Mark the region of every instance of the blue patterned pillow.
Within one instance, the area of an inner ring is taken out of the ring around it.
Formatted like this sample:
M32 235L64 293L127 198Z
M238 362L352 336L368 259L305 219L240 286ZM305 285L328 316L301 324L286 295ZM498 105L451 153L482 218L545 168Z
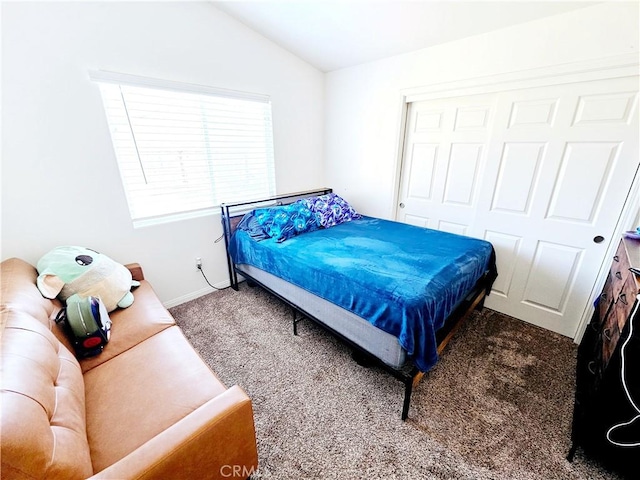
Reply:
M259 241L270 238L265 231L262 225L258 221L255 215L255 210L254 210L244 215L240 222L238 224L236 228L240 230L244 230L253 240Z
M345 200L335 193L330 193L323 195L300 200L314 213L318 225L327 228L345 222L362 217Z
M254 212L257 221L262 227L266 234L278 242L282 242L299 234L312 231L318 228L315 217L309 208L304 204L300 202L295 203L283 206L270 208L258 209Z

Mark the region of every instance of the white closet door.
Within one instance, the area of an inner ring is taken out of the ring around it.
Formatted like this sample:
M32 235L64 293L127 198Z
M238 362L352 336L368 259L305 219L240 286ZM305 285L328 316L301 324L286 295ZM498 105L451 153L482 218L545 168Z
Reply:
M496 250L499 276L486 303L488 307L565 335L573 337L585 309L638 166L638 77L621 78L417 102L409 104L398 208L395 215L398 220L431 228L483 238L491 242ZM597 236L605 237L603 242L596 243Z

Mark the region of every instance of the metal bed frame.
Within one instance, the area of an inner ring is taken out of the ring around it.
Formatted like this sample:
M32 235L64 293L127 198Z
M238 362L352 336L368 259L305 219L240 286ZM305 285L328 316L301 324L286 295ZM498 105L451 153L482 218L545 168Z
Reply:
M310 319L352 348L354 352L354 358L360 365L369 362L380 367L404 383L405 390L401 417L404 421L408 416L410 401L413 389L419 382L425 373L418 370L409 359L400 369L390 366L333 328L329 327L320 319L310 314L287 298L277 293L245 272L237 269L229 253L230 239L243 215L256 208L289 204L306 197L326 194L332 192L331 188L320 189L275 196L261 200L221 204L221 219L223 227L229 276L231 286L236 292L239 288L238 273L249 282L258 285L279 299L290 307L293 315L293 333L297 336L297 324L304 319ZM488 274L485 273L454 311L448 316L443 327L436 332L436 337L438 345L437 350L438 356L442 353L448 343L467 317L475 310L482 310L488 284Z

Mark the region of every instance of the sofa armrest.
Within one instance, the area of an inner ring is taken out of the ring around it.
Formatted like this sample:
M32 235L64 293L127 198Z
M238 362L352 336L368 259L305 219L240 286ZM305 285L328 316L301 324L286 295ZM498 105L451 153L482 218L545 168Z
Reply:
M231 479L246 478L255 473L258 465L256 440L251 401L244 391L236 385L209 401L114 464L91 477L92 480L103 479L207 479Z
M144 274L141 265L138 263L130 263L130 264L123 265L131 272L133 280L141 281L144 280Z

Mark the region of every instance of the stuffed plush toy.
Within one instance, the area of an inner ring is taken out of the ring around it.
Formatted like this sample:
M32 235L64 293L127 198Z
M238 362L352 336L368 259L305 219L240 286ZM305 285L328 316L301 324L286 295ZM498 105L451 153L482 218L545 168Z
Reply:
M134 299L131 288L140 284L132 279L132 275L128 269L107 256L87 248L75 246L63 246L55 248L43 256L37 263L37 268L39 275L37 279L37 287L45 298L53 299L57 296L60 300L65 301L72 295L89 296L99 297L109 312L119 307L125 308L131 305Z

